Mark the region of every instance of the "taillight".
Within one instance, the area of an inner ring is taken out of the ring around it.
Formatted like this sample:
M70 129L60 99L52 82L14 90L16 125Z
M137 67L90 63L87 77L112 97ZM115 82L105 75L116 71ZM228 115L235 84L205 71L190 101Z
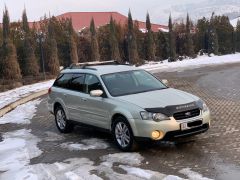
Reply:
M51 92L51 88L48 89L48 94L52 93Z

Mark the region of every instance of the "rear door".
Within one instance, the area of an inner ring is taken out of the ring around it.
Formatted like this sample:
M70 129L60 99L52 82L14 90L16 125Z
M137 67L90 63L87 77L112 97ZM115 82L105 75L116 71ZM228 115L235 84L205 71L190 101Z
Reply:
M70 95L69 93L67 99L69 112L71 119L75 121L84 123L85 122L84 115L83 105L84 99L84 86L85 74L81 73L73 73L72 76L69 89L71 90L71 91Z
M72 74L70 73L64 73L66 74L61 74L54 83L53 88L53 93L55 101L61 103L67 114L69 119L73 119L72 118L71 114L69 110L70 102L68 97L72 96L71 95L70 85L72 77Z

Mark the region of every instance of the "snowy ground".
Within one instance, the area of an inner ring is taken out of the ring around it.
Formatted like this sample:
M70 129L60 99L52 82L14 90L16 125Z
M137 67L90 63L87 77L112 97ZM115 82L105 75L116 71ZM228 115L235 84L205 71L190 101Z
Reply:
M231 63L236 63L240 62L240 53L235 54L220 56L214 56L210 57L206 55L202 56L198 56L197 58L193 59L184 59L183 61L171 62L170 63L166 60L162 62L164 63L153 62L150 62L142 66L139 67L141 68L150 71L154 72L161 71L169 72L180 71L202 67L202 66L217 65Z
M88 158L73 158L67 159L62 162L54 162L50 164L41 163L37 164L30 164L31 159L39 156L45 152L38 147L38 143L44 140L37 137L31 133L32 129L23 128L18 130L7 132L1 134L2 140L0 143L0 179L24 180L31 179L47 180L58 179L69 179L76 180L81 179L96 180L103 179L99 175L104 173L104 177L111 179L150 179L179 180L184 179L177 176L163 174L159 168L159 172L141 168L141 165L148 164L140 153L116 153L104 155L99 157L99 164L97 164ZM31 123L31 118L36 114L36 107L41 100L37 99L19 107L1 118L0 119L1 124L10 123L16 123L24 125ZM75 143L69 142L59 145L59 147L71 151L85 151L91 149L107 149L110 145L103 140L94 138L80 140L80 143ZM191 180L208 180L208 178L204 178L201 174L196 173L189 168L184 168L178 173ZM64 139L63 135L50 132L46 132L49 141L60 141ZM114 169L120 169L125 173L120 173Z
M33 92L36 92L47 89L53 84L54 80L49 80L51 81L48 81L37 83L30 85L23 86L15 89L0 93L0 109L9 104L16 101L16 100L20 99L29 95Z

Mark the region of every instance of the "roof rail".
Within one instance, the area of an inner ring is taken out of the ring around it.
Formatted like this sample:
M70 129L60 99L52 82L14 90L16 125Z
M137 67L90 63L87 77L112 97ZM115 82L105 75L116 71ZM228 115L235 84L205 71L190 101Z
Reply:
M96 61L92 62L80 63L74 63L70 65L69 69L79 68L82 69L87 69L88 66L104 65L120 65L120 64L119 62L115 60L110 60L112 61Z

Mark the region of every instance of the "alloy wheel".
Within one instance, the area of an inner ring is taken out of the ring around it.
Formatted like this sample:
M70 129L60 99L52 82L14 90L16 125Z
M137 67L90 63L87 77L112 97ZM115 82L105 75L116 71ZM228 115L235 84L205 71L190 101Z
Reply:
M63 110L59 109L56 114L56 118L58 127L63 130L65 128L66 124L66 118L64 113Z
M117 141L120 146L124 148L128 146L129 145L131 136L130 137L130 132L127 125L126 124L122 122L118 122L115 127L115 136Z

